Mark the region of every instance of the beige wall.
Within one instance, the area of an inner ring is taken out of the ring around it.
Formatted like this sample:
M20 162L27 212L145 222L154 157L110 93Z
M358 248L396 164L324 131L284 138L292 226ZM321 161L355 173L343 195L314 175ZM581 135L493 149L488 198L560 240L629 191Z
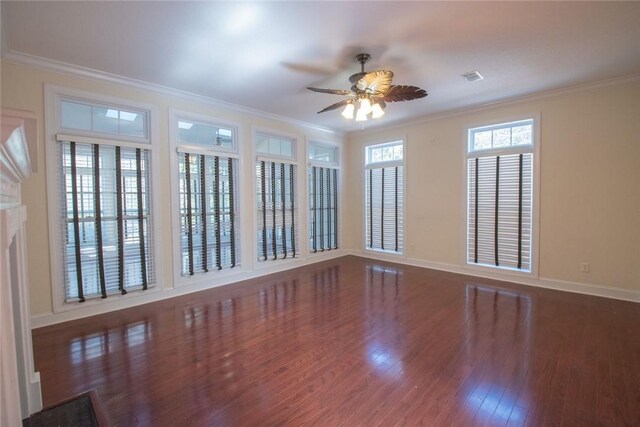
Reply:
M160 223L162 246L162 260L157 273L165 278L165 287L173 288L171 209L169 162L169 107L199 114L205 114L218 119L239 123L244 166L252 165L251 148L252 126L293 135L298 139L299 149L303 150L305 138L342 142L341 136L258 116L188 100L183 97L173 96L87 78L83 78L2 61L1 66L1 106L8 108L32 111L38 115L39 137L39 172L28 178L22 189L23 200L28 210L28 232L27 241L32 314L36 316L51 313L53 309L50 264L46 177L45 168L45 116L44 87L46 83L153 105L159 109L159 137L154 141L159 141L161 172L160 177L160 188L166 189L158 202L161 208L157 219ZM240 225L243 229L243 254L251 254L246 248L254 243L250 214L244 217L247 221ZM242 200L249 209L253 208L252 194L246 191ZM245 257L242 263L250 268L251 261ZM300 213L305 214L304 205L300 203ZM252 179L245 176L247 185L251 185ZM301 228L299 242L304 242ZM245 173L251 170L249 166L244 169Z
M640 291L640 79L634 81L534 99L404 126L352 134L347 143L347 199L351 202L346 227L351 232L345 237L350 247L363 249L363 179L364 145L406 137L406 163L405 258L446 265L462 266L464 261L465 206L464 157L466 127L532 113L540 113L540 187L539 278ZM579 270L582 262L590 263L590 273L584 273ZM392 104L387 111L392 114Z
M405 259L461 267L464 263L465 202L464 197L464 128L527 113L539 113L541 118L540 236L539 276L544 278L640 291L640 189L640 81L631 82L522 102L384 130L360 132L349 136L345 156L345 188L342 233L343 247L356 250L363 249L363 147L365 143L386 141L397 138L406 138L407 172L405 226ZM141 89L24 66L1 61L1 103L3 107L33 111L39 118L39 172L28 179L23 188L23 199L28 209L28 253L32 312L35 316L53 312L49 251L44 139L44 84L48 83L155 105L160 113L159 139L167 148L161 148L161 164L166 166L167 173L161 174L161 188L169 188L168 109L175 108L240 123L245 161L249 161L251 126L259 126L295 135L303 142L306 137L340 141L340 137L283 122ZM159 218L164 242L160 274L167 278L173 277L171 258L171 199L168 191L161 195ZM580 262L590 262L591 273L580 273ZM246 206L252 206L251 194L246 192ZM253 239L249 232L243 242L251 244ZM391 104L387 114L393 114Z

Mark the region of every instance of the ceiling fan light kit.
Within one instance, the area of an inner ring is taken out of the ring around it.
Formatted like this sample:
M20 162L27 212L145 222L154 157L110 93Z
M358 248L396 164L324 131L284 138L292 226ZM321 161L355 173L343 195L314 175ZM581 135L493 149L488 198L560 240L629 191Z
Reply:
M387 102L405 101L427 97L426 91L416 86L398 85L392 85L393 71L380 70L369 72L364 72L364 64L370 60L371 56L365 52L357 55L355 59L361 64L361 72L352 75L349 79L352 84L351 90L327 89L308 87L309 90L316 92L347 96L347 99L331 105L317 113L321 113L343 107L342 116L349 119L361 122L366 121L369 115L374 119L383 117Z

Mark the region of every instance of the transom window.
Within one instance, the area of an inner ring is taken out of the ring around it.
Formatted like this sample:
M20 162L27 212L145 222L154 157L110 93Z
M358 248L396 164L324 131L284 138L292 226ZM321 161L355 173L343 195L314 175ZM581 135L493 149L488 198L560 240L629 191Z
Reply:
M149 140L149 115L147 111L113 105L99 104L94 102L65 98L61 98L59 106L60 127L67 130L80 131L84 133L108 135L138 139Z
M497 125L474 128L469 130L469 146L468 151L471 152L482 150L497 149L512 147L527 146L532 146L533 142L532 138L533 132L533 119L519 121Z
M338 148L336 147L320 143L310 142L308 146L308 160L311 162L316 162L321 164L338 166Z
M256 152L263 155L281 157L291 159L295 159L294 145L294 141L290 138L267 134L260 132L256 132Z
M180 117L178 120L177 129L178 127L178 139L181 145L192 145L215 150L222 149L236 152L236 146L235 131L231 127L218 125L189 119Z

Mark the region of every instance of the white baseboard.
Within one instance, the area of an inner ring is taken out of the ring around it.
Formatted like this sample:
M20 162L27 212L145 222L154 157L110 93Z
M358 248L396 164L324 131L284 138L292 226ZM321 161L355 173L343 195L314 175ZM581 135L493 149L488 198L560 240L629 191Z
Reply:
M536 278L523 276L506 272L496 272L478 271L458 265L410 258L391 254L387 254L360 250L352 250L349 254L365 258L380 260L402 264L461 274L470 276L479 277L531 286L608 298L640 303L640 291L634 290L611 287L602 285L582 283L541 277Z
M271 274L348 255L349 251L341 250L336 250L313 255L290 262L277 263L268 267L264 266L253 270L246 271L233 275L228 275L217 280L211 280L192 285L181 285L176 287L163 289L152 289L140 292L130 293L123 297L115 296L106 300L100 300L99 303L84 306L79 303L76 309L35 315L31 317L31 325L33 329L88 317L128 308L209 289Z
M478 271L453 264L414 259L396 255L357 250L340 250L315 256L310 256L299 261L245 272L238 275L228 276L221 280L214 283L206 282L202 284L181 286L148 293L140 293L122 298L112 302L104 301L100 304L80 308L73 310L56 313L49 313L32 316L31 321L33 329L119 310L187 294L230 284L307 265L348 255L403 264L477 277L485 278L556 290L609 298L640 303L640 291L617 288L599 285L565 281L556 279L525 277L515 274L500 272L495 272Z

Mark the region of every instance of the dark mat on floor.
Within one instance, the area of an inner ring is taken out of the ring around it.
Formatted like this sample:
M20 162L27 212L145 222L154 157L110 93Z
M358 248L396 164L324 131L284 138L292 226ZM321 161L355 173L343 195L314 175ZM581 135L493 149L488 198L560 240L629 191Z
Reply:
M87 392L74 398L58 403L44 409L40 412L33 414L28 418L23 421L23 427L96 427L103 426L106 424L100 421L102 418L100 406L97 402L97 394L91 392Z

